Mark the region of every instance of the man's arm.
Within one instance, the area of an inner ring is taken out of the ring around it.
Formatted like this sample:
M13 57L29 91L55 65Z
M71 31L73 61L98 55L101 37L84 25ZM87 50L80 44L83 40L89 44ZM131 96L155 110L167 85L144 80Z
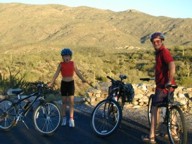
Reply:
M170 85L174 77L175 73L175 64L173 60L172 63L171 61L168 65L169 73L169 80L168 82Z

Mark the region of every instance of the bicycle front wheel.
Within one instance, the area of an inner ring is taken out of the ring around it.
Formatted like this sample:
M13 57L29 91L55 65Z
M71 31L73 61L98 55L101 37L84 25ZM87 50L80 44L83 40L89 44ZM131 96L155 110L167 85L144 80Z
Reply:
M96 134L97 135L101 137L108 136L110 135L117 130L122 119L122 110L120 106L116 101L112 100L104 100L97 104L97 105L94 109L92 113L91 120L91 126L93 130Z
M13 106L12 101L8 100L4 99L6 100L2 100L0 103L0 129L7 130L9 130L13 125L15 121L16 117L16 108Z
M41 133L47 135L51 135L56 131L60 124L61 118L60 110L59 109L56 105L56 104L49 102L46 103L42 105L39 105L34 112L34 116L33 116L35 128Z
M185 122L184 116L181 110L178 106L174 106L170 108L169 116L168 121L168 133L170 141L173 144L186 144L187 142L187 132Z

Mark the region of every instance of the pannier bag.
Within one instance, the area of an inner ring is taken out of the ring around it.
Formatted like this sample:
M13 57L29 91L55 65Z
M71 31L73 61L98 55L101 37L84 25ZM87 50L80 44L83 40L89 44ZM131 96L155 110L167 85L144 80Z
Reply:
M124 87L124 94L126 101L127 102L131 103L133 101L134 97L135 94L134 89L132 85L133 84L127 83L129 84L125 84Z

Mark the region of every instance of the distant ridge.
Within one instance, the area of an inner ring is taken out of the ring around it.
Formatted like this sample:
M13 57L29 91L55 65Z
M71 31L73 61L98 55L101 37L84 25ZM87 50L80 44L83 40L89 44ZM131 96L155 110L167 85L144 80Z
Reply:
M95 47L96 46L113 48L118 47L132 46L141 47L148 47L150 44L148 39L150 34L156 31L164 32L166 36L166 44L171 47L174 46L192 46L192 37L191 33L192 29L192 19L162 17L158 17L143 13L136 10L130 10L119 12L115 12L108 10L102 10L94 8L84 7L71 7L60 5L32 5L16 3L12 3L10 4L0 4L0 49L5 46L21 45L51 43L59 44L64 43L69 45Z

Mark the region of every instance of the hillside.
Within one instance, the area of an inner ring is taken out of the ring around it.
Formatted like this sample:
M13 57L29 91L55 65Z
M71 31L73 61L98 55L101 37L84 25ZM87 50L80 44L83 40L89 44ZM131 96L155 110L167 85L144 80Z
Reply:
M0 4L0 17L1 21L0 26L0 50L4 47L13 48L14 46L29 45L38 43L58 44L62 44L74 46L86 46L90 47L95 46L107 47L112 48L130 46L147 47L151 45L148 40L148 36L155 31L160 31L165 33L167 37L166 44L171 47L176 45L191 46L192 42L191 32L192 30L192 19L175 19L167 17L157 17L133 10L131 10L120 12L116 12L105 10L95 9L87 7L70 7L59 5L37 5L15 4Z
M27 81L35 81L39 80L47 82L50 81L56 69L57 65L61 60L60 51L63 47L70 47L74 53L73 59L84 76L87 79L96 86L99 82L108 81L106 77L108 75L116 79L120 74L124 74L128 75L127 82L138 83L140 77L154 77L154 52L149 39L149 35L155 31L161 31L165 33L166 37L166 46L169 47L174 57L177 69L176 79L178 84L188 87L192 87L192 39L191 35L192 27L192 19L175 19L167 17L157 17L134 10L130 10L121 12L115 12L107 10L103 10L86 7L70 7L59 5L37 5L15 4L0 4L0 58L0 82L0 92L10 79L14 77L17 79L23 78ZM81 81L77 78L77 91L83 94L83 90L87 85L82 85ZM60 84L59 78L57 84L57 89Z

